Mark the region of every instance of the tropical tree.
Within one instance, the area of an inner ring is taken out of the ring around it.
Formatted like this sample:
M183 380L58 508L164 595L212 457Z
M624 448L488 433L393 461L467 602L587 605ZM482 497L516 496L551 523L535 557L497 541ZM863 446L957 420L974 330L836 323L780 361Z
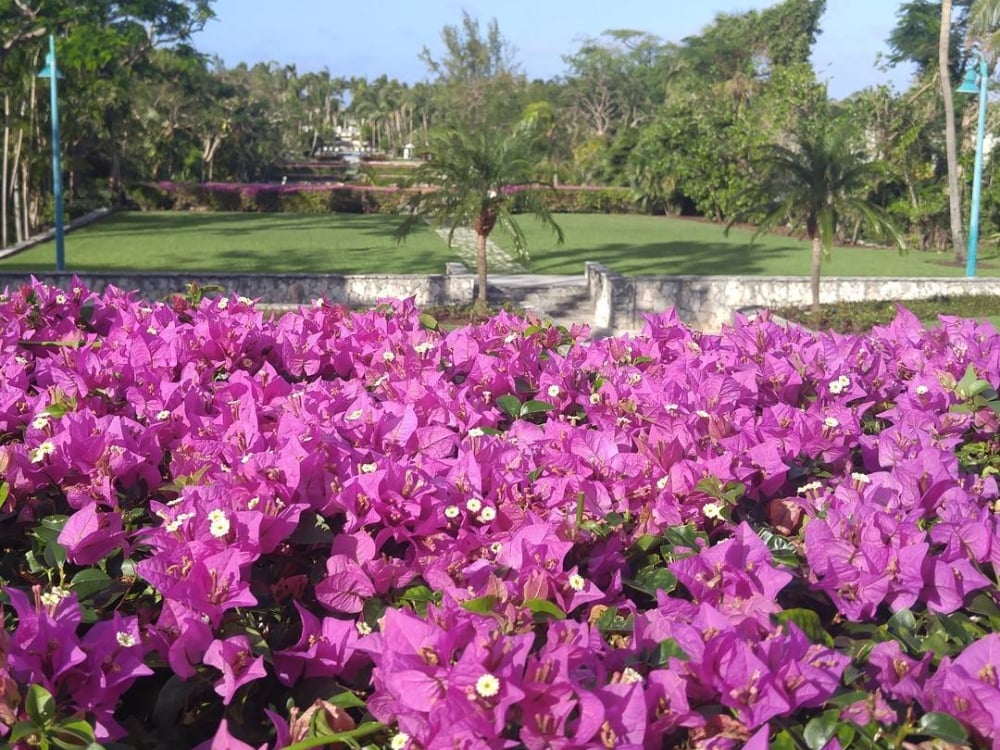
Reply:
M960 261L964 260L965 253L962 229L962 220L958 179L957 144L952 88L953 82L949 72L949 55L951 35L951 22L952 0L942 0L941 9L941 21L939 37L939 74L945 114L946 155L948 168L948 188L950 203L950 216L952 240L956 259Z
M813 314L818 314L821 266L824 258L828 258L841 220L848 215L860 217L876 237L889 237L901 252L904 248L903 237L883 210L871 204L863 193L878 177L883 168L881 163L870 159L852 140L852 134L841 124L824 119L802 125L794 134L789 145L771 144L763 149L757 161L764 175L761 185L761 205L747 213L754 215L767 210L753 238L778 225L790 224L793 229L803 228L811 243L812 258L810 279ZM730 221L726 231L737 221L745 217L745 213Z
M529 251L527 240L515 216L515 209L532 214L556 235L559 244L564 240L562 230L552 217L534 188L542 186L534 178L539 159L539 138L527 120L507 134L488 127L473 129L448 129L431 135L430 159L417 169L413 182L422 188L408 201L407 212L396 233L396 241L401 241L418 226L429 220L434 228L447 227L450 246L459 227L471 227L476 237L478 293L475 306L477 312L485 313L487 305L487 240L496 226L509 236L519 257L527 260Z

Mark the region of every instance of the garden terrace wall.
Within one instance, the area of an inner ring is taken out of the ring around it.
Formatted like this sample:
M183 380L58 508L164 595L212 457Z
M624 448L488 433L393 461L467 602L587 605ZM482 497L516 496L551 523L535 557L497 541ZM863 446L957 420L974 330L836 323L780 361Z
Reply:
M201 287L220 286L227 292L259 300L266 304L306 304L318 298L352 306L366 306L388 297L402 299L413 297L418 306L446 304L451 301L472 301L474 294L475 277L469 274L403 275L369 274L362 275L304 274L166 273L110 273L79 272L75 273L35 273L34 277L46 284L66 289L75 275L90 289L100 292L110 285L124 290L136 290L144 299L161 299L173 293L184 292L189 283L196 283ZM0 273L0 288L13 288L28 281L28 275L21 273Z
M578 322L589 324L599 336L641 332L645 322L644 315L674 308L682 321L703 331L716 331L733 320L734 313L810 304L809 279L800 277L695 276L623 276L596 262L586 263L587 292L589 299L576 306L582 316ZM475 279L462 264L446 264L446 273L434 275L241 274L225 273L76 273L83 283L97 292L109 286L137 291L142 298L157 299L185 290L188 283L222 287L225 291L277 305L300 305L321 297L333 302L356 306L369 306L383 298L413 298L418 306L470 303L475 296ZM829 277L822 280L820 301L909 300L949 295L980 294L1000 295L1000 278L926 278L922 279ZM562 289L546 284L528 289L522 287L511 291L510 298L522 299L531 290L532 304L542 313L555 313L565 301ZM44 283L65 288L75 274L37 273L33 275ZM13 288L29 280L28 273L0 273L0 288ZM493 277L493 283L503 290L502 277Z
M586 271L589 294L594 306L592 324L596 330L612 334L641 331L645 323L644 315L674 307L682 321L698 329L713 331L732 321L735 313L760 308L776 308L811 304L809 278L785 276L623 276L599 263L586 263ZM821 280L821 303L875 300L911 300L950 295L983 294L1000 295L1000 278L918 278L826 277Z

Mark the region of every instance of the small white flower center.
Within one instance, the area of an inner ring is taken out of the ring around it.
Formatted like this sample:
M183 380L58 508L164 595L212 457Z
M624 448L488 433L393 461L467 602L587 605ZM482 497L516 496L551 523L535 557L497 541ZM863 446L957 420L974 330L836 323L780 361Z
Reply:
M214 509L208 514L210 521L210 532L213 537L218 538L223 538L229 534L231 527L230 522L226 516L224 511L220 509Z
M494 674L486 673L478 678L475 684L475 690L477 694L484 698L488 698L496 696L499 692L501 682Z
M704 516L709 519L722 519L722 506L717 503L711 502L705 504L702 509Z

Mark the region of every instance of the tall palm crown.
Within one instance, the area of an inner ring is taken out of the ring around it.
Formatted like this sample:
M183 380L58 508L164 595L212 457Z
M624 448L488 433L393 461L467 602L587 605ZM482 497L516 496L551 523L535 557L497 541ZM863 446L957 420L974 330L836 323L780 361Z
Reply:
M803 227L812 244L811 289L813 310L818 313L820 272L823 258L829 257L840 218L846 215L858 216L876 236L889 238L901 251L904 246L901 235L884 212L867 201L865 195L867 188L882 172L882 164L867 158L863 151L854 147L848 134L844 129L827 122L811 127L805 126L795 135L791 145L772 144L764 150L759 162L766 176L761 186L763 201L757 210L765 214L755 236L779 224L790 223L794 229Z
M471 227L476 235L478 290L476 305L481 311L486 305L487 267L487 239L496 226L511 238L515 250L521 259L528 259L528 243L515 215L515 209L520 213L530 213L555 233L560 244L564 235L536 191L525 188L540 186L533 178L539 161L539 140L530 124L522 124L508 134L485 128L473 131L447 130L433 135L429 149L430 159L419 167L413 181L421 190L410 199L406 216L396 231L396 240L401 240L427 219L435 228L448 227L450 244L458 227Z

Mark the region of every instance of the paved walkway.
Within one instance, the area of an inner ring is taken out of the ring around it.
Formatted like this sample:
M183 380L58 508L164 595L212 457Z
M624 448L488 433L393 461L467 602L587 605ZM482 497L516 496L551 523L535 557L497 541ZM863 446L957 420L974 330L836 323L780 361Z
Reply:
M487 268L503 273L523 274L526 270L520 263L492 240L487 239ZM452 247L458 254L462 262L472 269L476 268L476 234L472 229L465 227L455 228L452 240ZM442 227L435 231L447 244L449 236L450 228Z

